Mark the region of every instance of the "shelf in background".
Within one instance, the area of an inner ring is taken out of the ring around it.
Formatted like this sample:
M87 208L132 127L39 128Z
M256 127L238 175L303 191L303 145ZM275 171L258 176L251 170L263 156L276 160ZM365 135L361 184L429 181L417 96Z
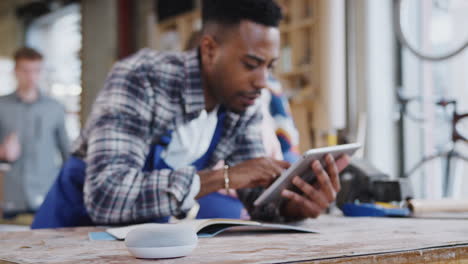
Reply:
M312 66L311 64L308 64L297 67L291 70L292 71L282 72L280 71L276 73L277 76L281 78L289 79L297 77L303 75L311 74L312 70Z
M315 24L316 20L317 19L312 18L308 18L299 22L295 22L290 24L284 24L280 25L280 32L283 33L289 33L292 31L300 29L307 27L311 27Z

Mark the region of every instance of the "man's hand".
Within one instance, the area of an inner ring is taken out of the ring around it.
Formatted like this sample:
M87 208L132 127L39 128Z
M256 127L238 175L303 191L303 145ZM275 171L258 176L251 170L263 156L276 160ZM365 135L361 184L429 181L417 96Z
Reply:
M299 188L304 193L301 195L286 189L282 191L281 195L289 200L285 206L283 211L285 215L295 218L315 218L321 213L336 199L336 195L340 188L339 174L349 163L349 156L345 155L339 158L336 162L330 154L328 154L325 159L326 163L326 168L324 169L319 161L315 161L311 163L311 167L317 178L317 182L311 185L297 176L293 180L293 184Z
M261 186L265 187L271 184L285 169L289 168L290 164L285 161L277 160L270 158L257 158L251 160L245 161L229 169L230 186L235 189L249 188Z
M235 189L249 188L261 186L267 186L273 182L275 178L281 174L283 170L289 168L290 164L284 161L276 160L269 158L257 158L251 160L245 161L235 166L229 168L228 172L229 180L230 180L229 187ZM201 186L200 191L196 198L198 198L218 190L224 188L224 169L212 170L199 171L198 174L200 176Z
M10 162L12 162L16 161L19 157L21 153L21 148L18 137L15 133L12 133L6 137L4 141L0 146L0 159Z

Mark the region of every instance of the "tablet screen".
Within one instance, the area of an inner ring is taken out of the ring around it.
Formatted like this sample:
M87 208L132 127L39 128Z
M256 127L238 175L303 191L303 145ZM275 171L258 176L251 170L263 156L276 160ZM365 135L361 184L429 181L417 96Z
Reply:
M352 144L348 144L328 147L312 149L304 153L303 156L286 170L255 200L254 205L259 206L266 203L278 201L281 197L280 192L286 188L297 192L297 190L292 189L293 185L291 182L294 176L298 175L303 178L307 182L312 184L315 180L315 175L311 168L311 163L315 160L320 160L324 164L323 160L326 154L331 154L336 159L345 154L349 155L350 157L362 146L358 143L354 143Z

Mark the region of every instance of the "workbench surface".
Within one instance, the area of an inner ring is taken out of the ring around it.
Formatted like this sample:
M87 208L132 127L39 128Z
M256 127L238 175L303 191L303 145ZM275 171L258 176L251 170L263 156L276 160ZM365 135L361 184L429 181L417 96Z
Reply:
M309 220L302 223L303 225L321 232L320 234L251 232L226 232L212 238L201 238L196 249L188 257L164 260L155 260L156 263L273 263L285 262L326 263L468 263L468 220L450 220L395 218L356 218L336 217L324 215L315 220ZM17 232L0 232L0 263L62 263L152 263L153 261L135 259L127 251L122 241L90 241L87 234L92 231L101 231L105 228L93 227L50 230L49 229Z

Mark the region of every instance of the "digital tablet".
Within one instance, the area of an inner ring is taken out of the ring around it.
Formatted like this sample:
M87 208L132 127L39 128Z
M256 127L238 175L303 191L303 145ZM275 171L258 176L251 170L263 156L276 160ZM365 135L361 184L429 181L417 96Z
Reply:
M319 159L323 166L325 164L324 157L329 153L336 159L345 154L351 156L362 146L358 143L351 144L348 144L328 147L312 149L304 153L300 159L291 165L291 167L286 170L253 202L256 207L266 203L278 201L281 197L281 192L284 188L289 189L293 188L292 180L295 176L299 176L309 183L312 183L315 179L315 175L312 170L311 166L311 162Z

